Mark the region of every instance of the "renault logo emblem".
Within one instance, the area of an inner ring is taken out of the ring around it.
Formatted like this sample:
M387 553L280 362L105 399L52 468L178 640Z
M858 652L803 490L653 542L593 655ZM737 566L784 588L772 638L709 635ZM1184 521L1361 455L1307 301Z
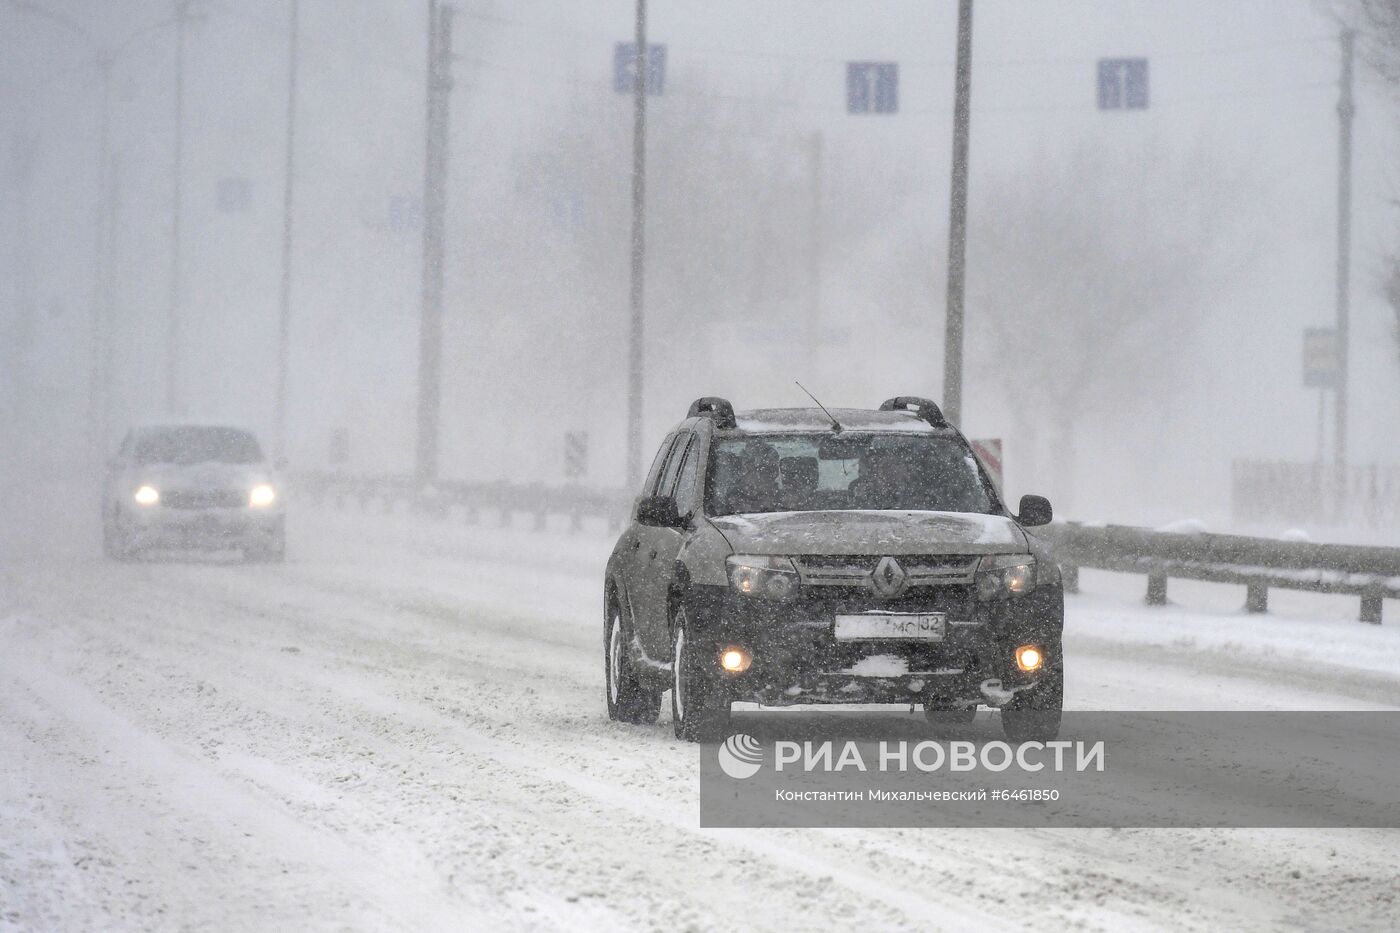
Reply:
M875 593L882 598L893 598L903 593L907 584L907 573L895 558L890 556L880 558L872 574L871 581Z

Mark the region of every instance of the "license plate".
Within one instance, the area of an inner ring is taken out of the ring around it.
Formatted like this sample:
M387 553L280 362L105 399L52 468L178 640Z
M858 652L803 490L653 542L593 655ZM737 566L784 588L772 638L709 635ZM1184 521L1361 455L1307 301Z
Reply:
M943 641L946 623L946 613L909 614L905 613L866 613L857 615L836 615L835 620L834 637L838 641L893 640L934 642Z

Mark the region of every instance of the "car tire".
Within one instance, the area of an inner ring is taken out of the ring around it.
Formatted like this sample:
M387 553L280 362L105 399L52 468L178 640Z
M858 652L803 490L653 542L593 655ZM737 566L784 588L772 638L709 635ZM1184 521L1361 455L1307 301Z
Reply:
M115 516L108 516L103 519L103 554L108 559L123 562L127 562L133 559L135 553L128 537L120 528L119 521Z
M609 718L614 721L645 725L656 724L661 706L661 691L649 688L638 679L632 661L630 651L631 634L616 600L609 600L605 618L604 643L605 694Z
M1035 687L1019 692L1001 711L1002 728L1007 740L1017 743L1031 741L1045 742L1054 740L1058 735L1062 719L1063 701L1063 671L1057 668L1047 672Z
M673 724L676 737L684 741L697 742L717 741L722 738L729 724L730 706L728 701L716 695L714 675L706 670L703 652L694 650L684 609L678 607L673 618L673 644L671 700Z
M285 531L279 527L269 543L243 549L244 562L257 563L283 563L285 559L286 548L285 543Z

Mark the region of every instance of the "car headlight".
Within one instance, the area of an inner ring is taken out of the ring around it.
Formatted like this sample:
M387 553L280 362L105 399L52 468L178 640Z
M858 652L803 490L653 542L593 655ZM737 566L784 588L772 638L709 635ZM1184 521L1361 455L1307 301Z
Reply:
M1037 583L1036 563L1034 558L1024 555L990 555L982 557L976 576L976 589L978 599L986 601L1008 598L1026 593L1034 589Z
M775 599L786 599L796 594L799 588L798 574L791 558L770 556L735 555L727 558L728 575L732 588L741 595Z
M135 490L133 498L136 503L143 506L153 506L159 503L160 499L159 491L154 486L148 485L142 485Z
M273 487L268 484L259 484L251 489L249 497L249 505L252 507L266 507L272 505L276 499L276 493Z

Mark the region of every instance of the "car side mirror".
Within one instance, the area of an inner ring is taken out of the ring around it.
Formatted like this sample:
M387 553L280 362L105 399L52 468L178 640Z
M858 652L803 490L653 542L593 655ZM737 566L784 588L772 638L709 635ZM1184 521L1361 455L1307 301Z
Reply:
M1020 501L1017 519L1018 523L1024 526L1030 527L1046 525L1052 521L1053 515L1051 504L1047 498L1036 495L1024 495Z
M685 520L679 513L674 499L663 496L652 496L641 499L637 508L637 520L640 524L657 527L679 528L684 526Z

